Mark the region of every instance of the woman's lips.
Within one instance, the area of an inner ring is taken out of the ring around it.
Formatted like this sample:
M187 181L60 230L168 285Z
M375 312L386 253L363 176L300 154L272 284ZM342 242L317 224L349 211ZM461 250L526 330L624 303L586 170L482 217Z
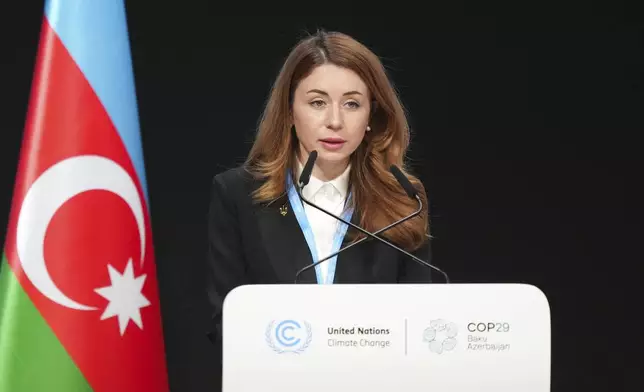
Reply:
M321 139L320 141L323 147L328 150L337 150L341 148L343 148L342 147L346 141L344 139L338 138L324 138L326 139Z

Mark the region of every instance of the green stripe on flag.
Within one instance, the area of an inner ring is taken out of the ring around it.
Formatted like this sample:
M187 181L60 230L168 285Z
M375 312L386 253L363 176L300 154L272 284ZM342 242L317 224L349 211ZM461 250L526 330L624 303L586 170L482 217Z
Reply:
M83 392L92 390L81 372L69 356L67 352L26 294L10 268L3 253L0 265L0 392L34 392L38 391L59 392Z

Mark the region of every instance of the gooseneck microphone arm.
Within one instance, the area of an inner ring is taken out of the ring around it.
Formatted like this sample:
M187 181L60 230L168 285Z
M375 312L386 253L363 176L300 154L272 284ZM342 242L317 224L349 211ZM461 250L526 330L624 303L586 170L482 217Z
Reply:
M305 166L302 171L298 184L295 188L299 197L303 202L357 230L369 237L377 240L407 256L416 262L424 266L435 270L443 275L447 283L450 282L447 274L439 268L421 259L380 237L342 218L337 216L307 200L302 194L302 190L308 183L313 169L313 165L317 157L317 151L313 150L310 154ZM390 169L393 175L405 190L411 198L414 196L419 203L422 210L422 202L418 196L416 191L412 185L408 180L396 166L392 165Z
M324 258L312 264L302 268L296 273L295 282L293 282L297 284L299 280L299 276L306 271L310 269L314 268L318 265L334 257L348 249L365 241L370 237L364 237L344 247ZM418 209L411 214L381 229L372 234L376 235L380 234L420 214L423 206L422 202L418 196L416 196L419 205Z
M435 270L443 275L446 281L446 283L450 283L448 275L444 271L437 267L419 258L395 245L352 223L346 220L331 213L309 201L303 197L300 187L297 187L297 192L302 201L309 205L330 216L335 218L361 232L369 237L377 240L409 257L416 262L422 265Z

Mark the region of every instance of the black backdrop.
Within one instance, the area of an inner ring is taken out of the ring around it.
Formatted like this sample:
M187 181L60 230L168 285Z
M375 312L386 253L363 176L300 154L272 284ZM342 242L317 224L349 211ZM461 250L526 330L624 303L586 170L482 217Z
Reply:
M180 2L127 2L150 197L172 391L213 391L219 380L213 378L214 355L202 332L206 314L202 280L206 247L206 217L209 186L213 175L240 162L246 153L267 91L291 45L305 32L321 27L352 34L382 56L409 110L414 133L411 163L427 186L431 202L436 263L448 271L455 282L525 282L541 287L551 302L553 330L552 390L556 392L589 390L642 391L638 312L627 313L629 298L634 299L637 279L631 271L644 260L638 248L642 234L641 215L641 145L634 142L642 130L644 31L635 24L598 28L583 17L553 24L528 10L517 16L498 9L468 11L462 6L423 14L409 9L398 18L368 15L357 9L349 16L344 8L333 16L270 15L227 14L205 1L187 0ZM6 223L42 15L42 2L3 5L14 25L3 25L1 82L0 221ZM584 25L571 25L571 20L585 20Z

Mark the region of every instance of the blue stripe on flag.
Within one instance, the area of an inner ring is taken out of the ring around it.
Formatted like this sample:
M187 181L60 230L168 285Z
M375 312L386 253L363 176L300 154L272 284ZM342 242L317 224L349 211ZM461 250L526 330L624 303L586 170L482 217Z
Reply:
M45 13L49 23L89 82L116 128L130 156L147 200L148 195L140 133L138 112L125 9L123 0L46 0Z

